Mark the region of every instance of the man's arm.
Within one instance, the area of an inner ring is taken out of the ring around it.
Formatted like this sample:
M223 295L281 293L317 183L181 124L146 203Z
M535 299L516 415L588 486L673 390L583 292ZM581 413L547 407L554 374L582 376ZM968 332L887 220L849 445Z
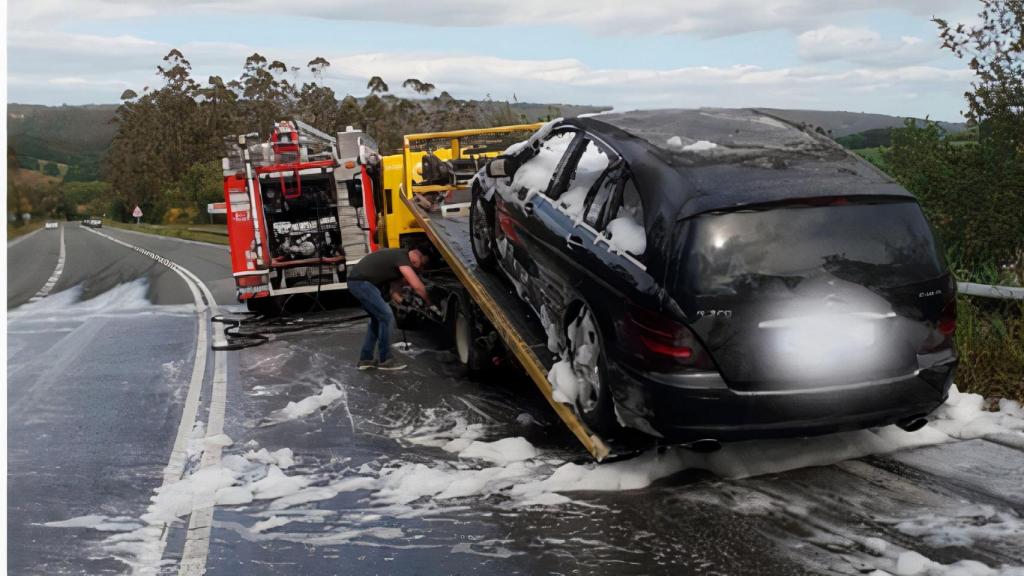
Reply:
M399 270L405 280L415 293L421 297L429 305L433 305L422 282L411 266L399 266Z

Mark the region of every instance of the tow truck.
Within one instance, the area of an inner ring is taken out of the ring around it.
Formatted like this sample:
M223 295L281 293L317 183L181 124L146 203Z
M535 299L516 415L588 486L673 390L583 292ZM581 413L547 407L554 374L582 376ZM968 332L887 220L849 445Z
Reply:
M636 437L602 438L587 426L571 406L555 400L548 375L557 359L547 348L547 336L532 310L518 298L513 286L501 278L478 268L471 250L468 211L472 178L485 163L514 143L528 139L542 124L529 124L492 128L405 135L402 153L382 157L382 190L376 230L377 244L386 247L419 248L440 257L432 259L435 264L422 275L432 300L439 305L442 314L433 317L427 313L423 302L411 296L393 305L399 325L416 318L434 322L450 332L460 362L471 372L485 369L492 361L514 356L558 416L597 462L632 455L639 449Z

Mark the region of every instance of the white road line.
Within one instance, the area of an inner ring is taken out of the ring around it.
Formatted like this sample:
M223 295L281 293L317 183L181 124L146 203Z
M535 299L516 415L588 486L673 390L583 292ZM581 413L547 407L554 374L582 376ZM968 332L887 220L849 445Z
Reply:
M52 290L62 275L65 263L66 250L65 237L65 226L60 226L60 244L58 260L54 271L44 285L34 296L29 299L29 302L34 302L46 297Z
M188 530L179 569L179 576L200 576L206 573L206 564L209 552L209 544L215 501L204 502L194 501L189 521ZM215 436L223 433L224 416L226 405L226 354L223 350L215 351L214 374L207 428L207 436ZM201 469L220 465L222 447L215 444L206 446L201 463ZM215 330L223 338L224 325L217 322Z
M211 308L216 308L216 302L207 286L189 270L159 255L96 230L89 231L148 256L178 273L189 287L195 303L199 326L197 340L196 358L183 412L168 464L164 471L163 487L180 480L184 472L188 440L196 420L209 347L206 311ZM179 574L197 575L204 574L209 548L209 537L212 521L214 502L194 502L189 522L188 533L179 568ZM226 353L222 350L215 352L211 398L208 413L207 436L214 436L222 433L226 406ZM209 446L205 449L201 465L203 468L218 465L221 457L221 447ZM167 531L165 527L151 557L158 560L162 558L166 542ZM214 344L226 343L223 323L216 323L214 327Z

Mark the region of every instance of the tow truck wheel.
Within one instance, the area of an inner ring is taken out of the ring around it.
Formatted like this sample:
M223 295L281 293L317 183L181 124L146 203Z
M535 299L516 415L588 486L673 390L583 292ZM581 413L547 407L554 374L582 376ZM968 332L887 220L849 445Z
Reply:
M470 307L462 301L458 301L456 309L450 312L452 336L455 345L455 349L459 362L470 372L476 372L484 368L484 353L476 342L477 336Z
M472 196L470 215L470 237L472 250L477 263L482 269L493 270L496 264L494 225L494 207L484 199L482 193L476 188Z
M567 328L568 353L572 369L577 381L576 407L585 422L596 431L607 432L614 430L616 424L611 395L608 385L603 339L595 316L588 306L584 305Z

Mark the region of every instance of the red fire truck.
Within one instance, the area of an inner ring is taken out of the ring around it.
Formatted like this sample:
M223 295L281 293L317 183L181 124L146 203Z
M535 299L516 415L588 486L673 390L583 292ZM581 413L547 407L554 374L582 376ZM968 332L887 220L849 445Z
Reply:
M349 129L332 136L296 120L276 122L269 141L263 142L256 133L226 138L227 154L223 160L224 190L232 267L238 298L252 311L269 314L279 311L285 300L298 293L319 297L322 292L346 289L346 268L377 248L374 240L376 228L373 191L380 188L380 161L376 143L362 132Z

